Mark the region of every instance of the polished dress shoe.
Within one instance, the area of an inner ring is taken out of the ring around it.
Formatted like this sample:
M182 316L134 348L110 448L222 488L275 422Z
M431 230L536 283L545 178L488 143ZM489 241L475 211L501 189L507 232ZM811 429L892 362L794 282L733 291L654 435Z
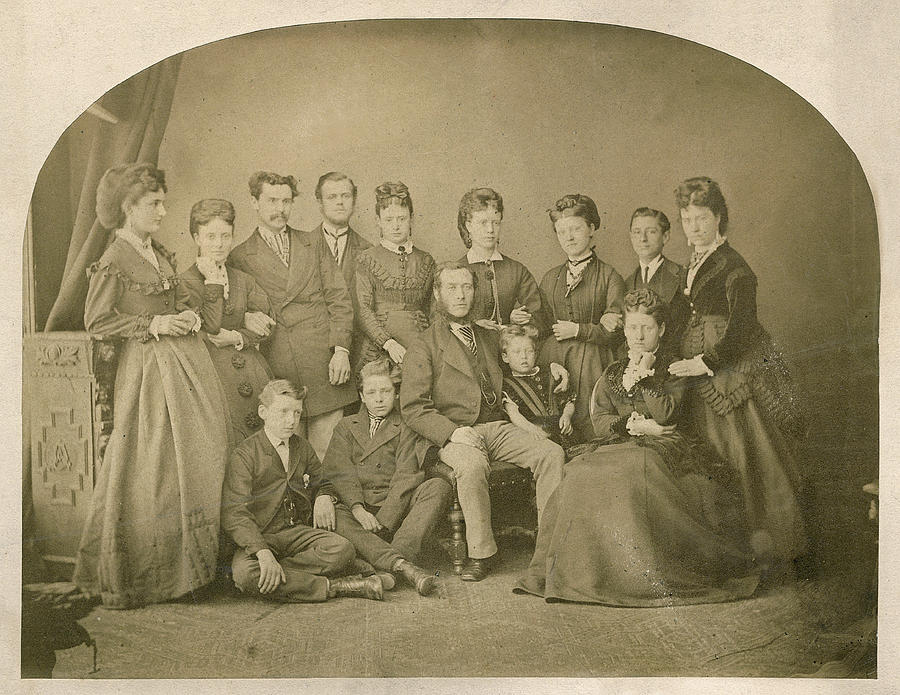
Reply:
M469 558L463 570L459 576L462 581L476 582L481 581L488 575L494 556L481 559Z
M421 568L420 568L405 560L401 560L395 566L395 571L401 575L408 583L412 585L421 596L425 596L431 593L435 587L435 579L434 575Z
M383 587L381 578L377 575L362 578L358 577L350 577L334 578L329 580L329 589L328 594L329 598L336 597L356 597L377 600L383 600Z

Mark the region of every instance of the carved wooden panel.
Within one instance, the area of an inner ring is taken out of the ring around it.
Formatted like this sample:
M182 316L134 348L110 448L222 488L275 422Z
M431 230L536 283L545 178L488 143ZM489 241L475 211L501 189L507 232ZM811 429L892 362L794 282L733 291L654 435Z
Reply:
M97 462L96 455L102 452L112 427L112 382L115 372L115 351L113 346L94 345L86 333L67 333L30 334L25 340L23 405L28 411L27 421L30 431L26 433L30 446L32 496L38 545L43 555L54 560L74 560L83 526L89 512Z

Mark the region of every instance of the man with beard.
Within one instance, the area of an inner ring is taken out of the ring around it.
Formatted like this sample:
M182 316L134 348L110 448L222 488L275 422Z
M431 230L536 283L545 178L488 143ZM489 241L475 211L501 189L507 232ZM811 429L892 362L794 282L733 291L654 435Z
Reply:
M274 312L275 324L265 355L275 376L286 379L307 389L305 405L305 435L319 459L323 458L335 426L342 417L344 406L357 400L356 391L350 368L349 355L353 318L351 299L342 274L336 265L317 253L315 234L290 228L287 224L297 191L295 178L259 170L249 179L251 204L257 213L257 228L251 236L230 253L229 264L250 274L268 295Z
M469 560L460 578L466 581L480 581L486 576L497 549L491 525L490 497L488 492L489 460L501 460L531 470L536 482L536 497L539 521L547 499L561 480L564 457L562 448L550 440L522 430L509 422L502 406L502 378L497 334L470 321L476 281L471 269L459 262L445 262L437 266L434 276L435 322L409 347L403 363L400 395L401 413L408 426L440 448L440 459L454 470L460 504L466 523Z

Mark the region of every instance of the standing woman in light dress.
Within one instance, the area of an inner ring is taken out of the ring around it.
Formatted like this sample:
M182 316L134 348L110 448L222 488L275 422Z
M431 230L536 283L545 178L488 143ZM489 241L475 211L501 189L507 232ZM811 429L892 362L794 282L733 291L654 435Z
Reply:
M566 262L548 271L540 283L544 306L550 318L550 334L544 343L542 356L545 361L561 363L570 374L570 389L576 393L575 413L572 420L575 441L585 442L595 437L590 417L590 396L595 383L615 357L615 350L623 342L622 323L624 281L617 271L597 256L592 245L593 237L600 225L599 213L593 199L580 194L571 194L559 199L549 213L559 243L567 258Z
M692 377L693 386L688 392L688 403L694 428L735 471L743 498L743 512L753 547L760 561L782 567L805 551L806 539L798 498L801 482L792 443L804 433L805 423L789 373L782 358L758 320L756 298L757 278L742 256L731 247L726 236L729 220L725 199L717 183L705 176L683 180L675 193L684 232L693 251L683 291L689 303L687 323L682 329L681 358L668 368L674 376Z
M358 312L358 324L362 326L365 334L356 371L369 362L388 357L396 364L401 364L410 342L429 326L429 312L435 263L432 256L412 244L413 203L407 187L404 183L385 182L375 190L376 223L380 234L380 244L360 252L357 258L355 288Z
M106 607L127 608L170 600L199 589L214 579L217 561L221 491L227 457L228 433L225 397L209 355L197 333L201 318L192 310L177 311L175 260L153 238L165 213L165 174L149 163L116 166L106 172L99 183L96 200L97 216L103 227L116 230L114 241L90 271L91 275L85 308L85 326L94 339L121 341L114 395L114 425L93 492L92 505L78 552L74 581L82 589L101 596Z

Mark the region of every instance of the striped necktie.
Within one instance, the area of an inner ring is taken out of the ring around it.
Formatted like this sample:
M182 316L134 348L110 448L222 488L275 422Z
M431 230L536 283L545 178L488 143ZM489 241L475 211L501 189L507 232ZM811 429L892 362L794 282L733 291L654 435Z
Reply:
M384 419L383 417L378 417L369 415L369 431L370 439L374 437L380 425Z
M471 326L467 325L460 325L458 328L458 332L467 348L471 351L472 354L477 357L477 346L474 335L474 332Z

